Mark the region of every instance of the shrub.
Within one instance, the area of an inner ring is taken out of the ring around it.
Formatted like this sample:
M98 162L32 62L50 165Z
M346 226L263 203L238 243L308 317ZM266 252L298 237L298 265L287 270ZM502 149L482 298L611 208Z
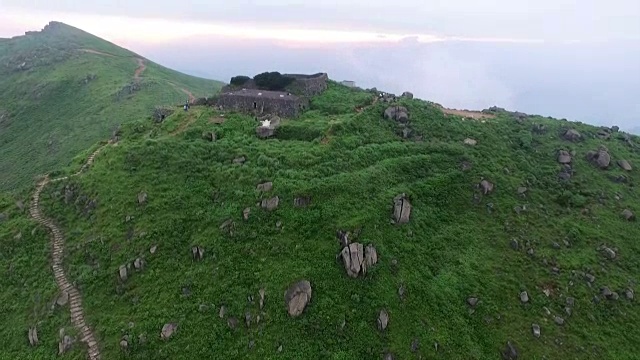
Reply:
M251 79L250 78L250 77L242 75L240 75L238 76L232 77L230 81L230 84L236 86L240 86L244 84Z
M278 72L266 72L256 75L254 78L255 84L261 89L275 91L282 91L296 79L282 75Z

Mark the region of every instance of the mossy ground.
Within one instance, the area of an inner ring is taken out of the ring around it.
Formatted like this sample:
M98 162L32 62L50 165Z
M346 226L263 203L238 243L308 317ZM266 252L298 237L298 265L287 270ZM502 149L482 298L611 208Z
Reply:
M207 107L174 114L159 126L146 119L125 126L121 143L104 148L87 174L48 186L43 195L44 210L66 231L66 270L84 296L85 315L100 340L104 358L115 359L271 359L375 359L392 350L399 358L494 359L509 339L526 359L633 359L640 350L640 333L633 328L640 318L637 302L625 300L622 290L636 287L640 251L638 222L624 222L619 214L626 207L640 214L637 169L627 174L630 183L618 184L608 178L623 173L614 163L609 170L599 170L584 159L586 152L605 144L615 160L623 158L640 167L640 151L615 137L608 141L595 139L595 127L533 116L520 124L504 112L485 122L462 120L420 100L401 100L411 113L411 127L422 140L402 138L399 126L381 115L386 106L368 94L332 84L327 92L312 101L312 109L300 118L283 122L274 139L260 140L255 135L255 121L249 116L227 113L219 125L220 114ZM45 233L23 215L8 210L11 219L2 226L2 316L7 320L0 332L5 345L0 352L2 358L54 358L58 327L69 324L66 310L45 311L57 292L47 263L50 256ZM335 256L340 250L335 234L339 230L361 230L359 241L376 246L380 261L362 278L349 278ZM292 320L286 312L282 295L289 284L307 278L313 286L313 299L301 317ZM410 224L391 225L393 197L405 192L413 205ZM557 150L575 150L573 178L568 183L558 180ZM147 262L144 271L132 271L128 281L120 283L117 268L140 257ZM27 327L39 320L42 346L31 350L26 339ZM603 285L623 294L619 301L591 302ZM494 192L474 202L476 186L484 177L497 185ZM269 213L255 205L262 199L277 195L281 198L279 209ZM178 333L169 341L160 340L160 330L166 322L178 322ZM561 139L562 129L577 128L586 140L573 144ZM389 327L383 334L376 329L377 313L384 308L391 314ZM234 331L218 315L221 304L241 323ZM618 259L608 260L596 250L601 243L618 248ZM206 249L203 262L191 261L191 247L197 245ZM296 196L310 196L313 203L306 209L292 206ZM75 171L90 153L88 149L60 174ZM268 195L256 191L256 184L271 180L275 186ZM98 208L85 217L83 211L86 199L97 199ZM128 352L121 351L118 341L127 334L133 339ZM75 187L75 197L67 204L63 201L65 185ZM266 288L265 310L258 311L258 289ZM577 299L571 317L564 312L568 295ZM236 224L233 235L219 228L229 218ZM472 312L465 300L474 295L482 301ZM531 133L533 123L549 128L544 136ZM201 138L204 131L214 131L219 139L212 143ZM542 336L537 340L531 333L531 323L541 324ZM580 272L595 274L596 282L590 288ZM253 322L249 329L243 324L245 312L251 311ZM530 304L520 304L519 292L529 292ZM148 193L146 205L137 204L138 192ZM554 325L553 314L566 318L565 326ZM467 136L479 141L476 147L462 145ZM566 240L571 244L555 250L551 243ZM242 165L233 165L232 160L243 155L248 160ZM242 220L242 210L251 206L250 220ZM413 355L410 344L417 338L421 347ZM510 249L511 239L518 239L521 250ZM190 125L174 136L169 135L187 121ZM400 285L407 289L404 301L397 295ZM513 207L527 204L527 211L517 214ZM525 197L516 194L521 185L529 189ZM526 254L527 241L535 250L533 257ZM464 161L473 165L469 172L461 169ZM146 344L137 341L140 334L146 334ZM83 358L81 350L68 358ZM8 199L3 209L14 207ZM155 255L148 250L157 244Z

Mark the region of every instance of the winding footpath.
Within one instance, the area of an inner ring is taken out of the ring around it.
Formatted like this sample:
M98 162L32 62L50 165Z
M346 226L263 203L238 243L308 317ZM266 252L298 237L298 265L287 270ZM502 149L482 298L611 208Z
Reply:
M60 292L66 292L69 296L69 300L72 323L81 335L81 341L87 344L88 348L88 357L92 360L98 360L101 358L98 344L92 331L85 321L81 295L77 289L72 284L65 273L63 264L65 239L62 232L52 220L43 215L42 211L39 205L40 195L45 186L50 182L56 182L66 180L70 176L51 179L46 174L44 179L39 182L37 186L30 205L30 215L39 223L48 229L52 236L52 267L56 282ZM89 156L84 166L76 173L70 177L79 175L91 165L94 161L96 156L105 146L102 146Z

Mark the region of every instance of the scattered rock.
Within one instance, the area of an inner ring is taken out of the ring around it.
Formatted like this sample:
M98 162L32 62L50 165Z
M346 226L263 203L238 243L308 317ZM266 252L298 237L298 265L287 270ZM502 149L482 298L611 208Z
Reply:
M574 306L575 304L575 298L571 297L567 297L566 300L567 305L570 306Z
M272 211L278 208L279 202L279 198L280 197L276 196L275 197L268 199L263 199L261 203L261 207L269 211Z
M524 195L528 192L528 188L526 187L518 187L517 191L518 195Z
M24 202L20 200L19 200L17 201L16 202L16 207L21 211L23 211L25 207L24 204Z
M609 167L611 161L611 157L606 147L601 146L597 152L593 151L588 152L586 157L588 161L592 162L600 168L605 169Z
M236 329L238 325L238 319L235 317L229 317L227 321L227 324L230 329Z
M223 306L221 306L219 312L219 316L221 319L225 317L226 312L226 308L223 304Z
M311 197L307 196L303 197L296 197L294 200L294 206L300 208L304 208L309 206L311 202Z
M129 344L127 340L123 338L120 342L119 344L122 350L126 350L127 349Z
M377 319L377 326L378 330L382 331L386 330L387 327L389 322L389 316L385 309L381 310Z
M259 291L259 306L261 310L263 309L264 305L265 296L266 292L264 288L261 288Z
M603 251L608 258L612 260L616 258L617 255L615 251L612 249L608 247L604 247Z
M252 319L251 313L248 311L246 312L245 313L245 323L248 329L250 327Z
M365 249L365 258L364 262L363 273L365 273L367 269L371 267L376 264L378 260L378 256L376 248L371 244L369 244Z
M482 180L480 184L480 187L484 195L486 195L492 192L494 188L494 184L486 180Z
M466 145L473 146L477 145L477 141L473 139L469 138L467 138L464 140L464 144Z
M204 304L200 304L199 307L199 312L203 313L208 311L209 308L208 305Z
M634 291L631 289L629 288L625 290L625 295L628 300L633 300L634 298Z
M595 280L595 276L591 274L587 273L585 276L585 278L589 283L593 283Z
M263 126L259 126L257 127L256 128L256 134L259 138L264 139L274 136L275 132L275 127L267 126L268 127Z
M632 168L630 164L627 160L618 160L617 163L623 170L628 171L632 171Z
M215 132L210 131L206 131L202 133L202 138L210 142L214 142L217 140L217 136Z
M471 297L467 298L467 303L469 306L474 307L478 304L479 300L477 297Z
M566 315L570 317L572 314L572 308L568 307L565 307L565 313L568 314Z
M401 300L404 300L406 292L406 287L405 289L404 285L400 285L398 289L398 294Z
M193 260L198 261L203 259L204 252L205 252L203 248L199 246L196 246L192 247L192 256Z
M140 204L141 205L146 203L148 196L146 192L140 192L137 196L138 204Z
M577 141L581 139L582 137L580 133L576 130L572 129L568 129L563 136L565 140L572 141Z
M558 316L555 316L554 318L554 322L558 325L564 325L565 321L562 317Z
M126 265L121 265L119 268L119 276L121 281L126 281L128 277L127 270L127 269Z
M245 208L243 211L243 218L245 221L248 220L251 212L251 208Z
M394 354L389 352L385 353L385 354L383 358L383 360L396 360L396 358Z
M291 285L284 295L285 304L287 308L289 316L296 317L302 314L307 305L311 299L312 295L312 288L310 282L306 280L303 280L298 282Z
M404 193L399 195L394 198L394 219L397 224L405 224L409 222L412 207L409 201Z
M34 327L30 327L28 333L28 337L30 345L34 347L38 345L39 343L37 331L38 330Z
M59 349L58 355L62 355L69 351L74 343L74 339L67 335L63 335L60 340L58 345L58 349ZM61 330L61 334L65 333Z
M537 324L532 324L532 329L533 335L537 338L539 338L541 334L541 329L539 325Z
M262 192L267 192L271 191L273 187L273 183L271 182L266 182L264 183L258 184L256 190Z
M420 345L419 344L419 339L415 338L414 338L411 344L411 350L414 354L415 353L419 350Z
M233 159L233 164L241 165L245 163L246 161L246 157L244 156L243 156Z
M63 306L67 305L67 304L69 300L69 295L67 291L62 291L56 300L56 304L59 306L63 307Z
M467 161L463 161L461 164L461 170L464 172L468 171L472 169L472 165L471 163Z
M519 244L517 239L513 239L510 241L510 245L512 249L517 251L519 248Z
M635 220L635 216L633 212L628 209L625 209L621 214L624 219L628 221L632 221Z
M522 291L520 294L520 299L522 303L526 303L529 302L529 297L527 291Z
M342 249L341 254L344 266L349 276L355 278L360 274L362 270L362 266L364 262L364 249L362 244L358 243L352 243ZM366 270L366 264L365 266L365 272Z
M558 162L561 164L567 164L571 163L572 159L572 158L568 151L562 150L558 152Z
M145 264L143 259L139 258L137 258L134 262L134 268L137 270L142 270Z
M512 341L508 341L505 348L502 352L502 356L503 360L514 360L518 359L518 353L517 348L510 342Z
M561 249L561 245L559 243L555 242L553 242L552 245L553 248L556 249Z
M406 91L402 93L401 97L409 99L413 99L414 95L410 92L408 91Z
M155 254L155 253L157 250L157 245L155 245L150 248L150 252L151 254Z

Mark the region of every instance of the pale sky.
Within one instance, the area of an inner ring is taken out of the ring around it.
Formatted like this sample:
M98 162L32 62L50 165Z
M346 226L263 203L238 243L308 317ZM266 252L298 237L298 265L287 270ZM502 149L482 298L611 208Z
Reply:
M631 129L640 126L640 31L640 0L320 0L184 0L180 1L96 0L81 2L77 0L0 0L0 37L16 36L30 30L41 30L50 20L61 21L106 39L164 65L186 73L226 81L232 76L242 74L251 76L264 71L303 73L327 72L335 80L350 79L362 86L400 93L408 89L421 98L456 108L480 109L495 105L518 111Z
M77 0L0 0L1 36L14 29L20 31L20 26L40 24L44 18L73 23L91 32L119 39L124 35L153 38L212 33L230 35L245 32L261 32L270 37L293 37L297 40L309 37L348 41L370 40L372 34L421 35L425 37L450 37L561 41L582 41L628 39L640 39L640 1L636 0L388 0L325 0L319 1L297 0L183 0L179 1L95 0L82 2ZM331 30L322 34L300 35L290 30ZM140 19L154 19L149 22Z

